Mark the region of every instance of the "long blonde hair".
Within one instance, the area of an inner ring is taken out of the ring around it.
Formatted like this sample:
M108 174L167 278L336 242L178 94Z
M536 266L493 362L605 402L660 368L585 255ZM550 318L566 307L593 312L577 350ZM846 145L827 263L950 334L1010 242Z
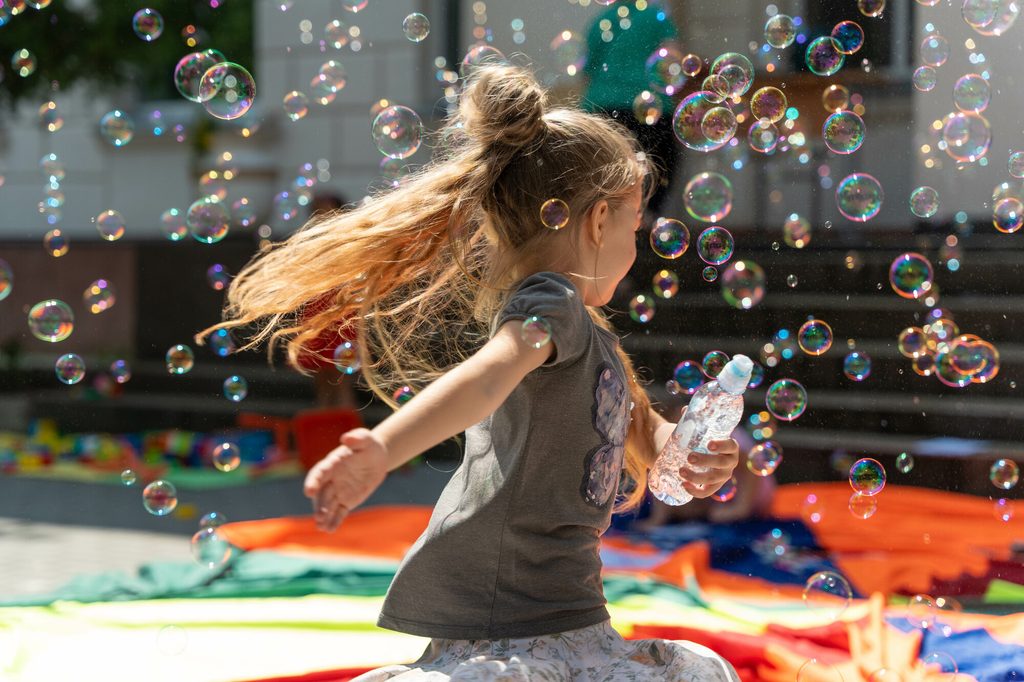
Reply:
M222 321L195 334L198 345L214 330L249 326L249 338L239 351L254 348L267 339L271 363L276 343L286 339L288 364L305 373L297 358L322 334L336 329L341 336L354 337L364 381L374 393L394 407L393 390L424 385L468 357L487 339L490 323L538 253L550 252L556 239L576 240L578 219L604 198L614 208L622 203L636 184L648 180L651 170L629 131L611 120L574 109L546 107L546 94L527 70L513 65L479 66L465 87L458 109L440 132L444 148L429 165L405 179L400 187L377 194L353 210L311 221L282 241L266 247L241 269L228 288ZM617 512L637 507L644 495L647 471L655 459L647 395L636 379L630 359L620 350L633 407L623 472L638 485L616 499ZM558 233L544 226L538 216L541 204L554 196L566 202L573 220ZM609 325L600 309L589 309L597 325Z

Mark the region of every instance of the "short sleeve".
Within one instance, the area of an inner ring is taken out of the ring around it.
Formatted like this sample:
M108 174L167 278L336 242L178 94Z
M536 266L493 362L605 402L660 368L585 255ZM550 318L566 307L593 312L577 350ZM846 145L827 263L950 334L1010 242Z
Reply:
M542 367L552 367L568 365L580 358L588 348L594 328L593 322L577 290L565 276L554 273L542 272L531 275L522 281L497 318L495 329L499 328L507 322L515 320L525 320L534 316L541 318L550 326L555 351Z

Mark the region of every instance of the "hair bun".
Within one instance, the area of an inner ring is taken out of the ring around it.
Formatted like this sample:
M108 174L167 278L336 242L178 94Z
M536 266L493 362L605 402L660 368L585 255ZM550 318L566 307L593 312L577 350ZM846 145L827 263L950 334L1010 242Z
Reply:
M486 65L476 68L460 100L459 115L467 135L484 146L503 145L514 147L522 147L538 139L547 128L543 118L546 110L546 94L529 71L521 67L509 65Z

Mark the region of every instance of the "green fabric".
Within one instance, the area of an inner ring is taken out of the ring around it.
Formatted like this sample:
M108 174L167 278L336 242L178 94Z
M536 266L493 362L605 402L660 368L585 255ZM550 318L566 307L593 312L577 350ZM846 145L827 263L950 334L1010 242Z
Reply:
M214 490L224 488L246 486L259 481L292 478L304 475L304 471L298 462L287 462L258 472L254 466L245 463L229 473L211 469L184 468L173 465L169 466L163 477L173 481L178 490ZM123 487L119 472L111 472L94 469L77 462L67 461L57 461L52 466L36 469L29 469L18 472L17 476L29 478L108 484Z
M634 98L641 92L650 88L645 61L662 43L677 36L677 29L660 4L652 2L642 12L633 5L616 3L611 5L595 19L587 34L587 60L584 70L590 81L581 106L590 111L598 109L620 109L631 110ZM601 25L602 19L611 22L610 32L614 36L610 42L603 41ZM619 9L628 9L629 29L622 30L618 13ZM662 96L663 111L667 112L671 104L667 97Z
M983 599L985 603L1010 604L1017 604L1024 603L1024 586L1006 581L995 579L990 582Z

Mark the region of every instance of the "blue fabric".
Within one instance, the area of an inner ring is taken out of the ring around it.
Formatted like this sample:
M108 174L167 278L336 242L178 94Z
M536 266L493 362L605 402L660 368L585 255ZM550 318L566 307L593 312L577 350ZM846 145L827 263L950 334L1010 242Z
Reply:
M951 632L948 638L943 632L941 618L934 627L925 631L919 655L922 661L934 652L943 652L950 655L956 663L960 672L971 675L980 682L1003 682L1013 680L1024 680L1024 646L996 641L984 628L960 632ZM887 622L892 626L904 632L910 632L916 627L904 618L888 618Z

